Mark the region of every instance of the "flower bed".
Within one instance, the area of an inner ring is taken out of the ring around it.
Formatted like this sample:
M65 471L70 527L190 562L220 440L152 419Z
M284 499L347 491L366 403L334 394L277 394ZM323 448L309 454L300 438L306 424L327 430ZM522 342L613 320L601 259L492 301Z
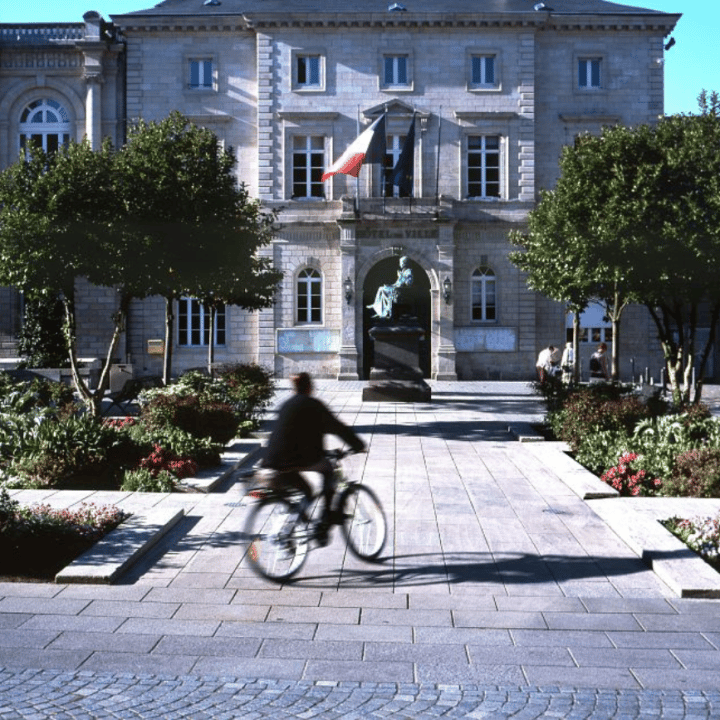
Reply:
M177 490L179 480L195 474L198 470L219 465L222 448L231 438L243 436L256 427L260 416L275 391L270 374L254 364L222 367L217 378L212 378L199 372L188 373L168 387L147 391L141 396L142 408L138 418L103 420L87 415L70 398L57 396L58 383L48 386L47 381L15 382L0 372L0 484L7 487L38 488L50 487L165 492Z
M720 572L720 514L716 517L694 518L690 519L684 518L672 518L662 523L666 528L685 543L716 570Z
M558 438L567 442L576 460L624 496L720 498L720 421L710 415L708 408L703 404L674 409L655 394L643 399L631 385L603 384L573 389L557 384L538 388L545 396L548 411L547 423ZM719 571L718 546L720 542L719 518L671 518L664 525Z
M73 509L56 510L47 505L22 506L10 497L4 487L0 492L0 580L28 580L45 581L52 580L59 571L88 549L127 518L128 514L113 505L100 506L84 503Z

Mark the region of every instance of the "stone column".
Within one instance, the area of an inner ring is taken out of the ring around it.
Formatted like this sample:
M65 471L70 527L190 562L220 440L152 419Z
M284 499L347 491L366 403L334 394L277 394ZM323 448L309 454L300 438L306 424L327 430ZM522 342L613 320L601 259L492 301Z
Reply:
M92 149L97 150L100 148L102 136L101 121L101 90L102 78L96 75L86 76L86 88L85 109L86 113L85 124L85 134Z
M341 275L340 279L342 311L341 344L339 355L339 367L338 380L359 380L358 359L359 355L358 346L359 340L357 336L358 317L362 317L362 292L358 292L356 273L356 225L354 221L341 221L340 226L340 246L341 256L340 271ZM352 295L348 303L345 296L345 281L349 278L352 285ZM358 324L362 332L362 321Z
M437 331L433 332L433 342L435 346L434 357L432 365L432 377L436 380L457 380L456 365L456 352L454 340L454 312L455 300L454 253L455 249L454 240L454 225L450 223L439 223L439 239L437 247L438 254L437 267L439 287L434 301L438 309L437 318ZM443 296L444 290L443 286L446 278L450 279L451 285L450 296L447 302Z

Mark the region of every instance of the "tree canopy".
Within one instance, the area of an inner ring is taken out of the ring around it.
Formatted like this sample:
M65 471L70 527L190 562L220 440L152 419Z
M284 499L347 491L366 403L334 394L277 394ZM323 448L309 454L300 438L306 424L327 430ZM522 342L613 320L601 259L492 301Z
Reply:
M235 178L233 154L221 148L214 133L195 126L177 112L157 123L141 122L131 129L126 145L116 151L108 142L94 152L86 142L74 143L49 155L35 147L0 174L0 282L28 292L54 293L62 299L66 309L69 354L79 392L95 413L109 382L109 367L131 299L160 294L167 299L171 321L173 300L185 295L210 302L219 301L253 310L270 305L281 275L257 251L272 239L274 220ZM91 391L82 381L77 370L74 330L74 297L76 280L81 277L97 285L117 288L119 309L113 315L114 329L99 387ZM164 365L169 378L170 355Z
M565 148L560 163L561 174L555 189L543 192L537 208L530 213L527 233L513 233L510 240L524 249L511 253L511 259L528 274L529 286L577 311L593 299L603 302L614 326L613 377L617 378L618 325L623 308L630 302L645 304L654 320L665 357L668 376L677 403L690 400L692 371L695 366L699 380L693 400L700 397L701 382L720 311L720 284L716 283L720 266L720 125L716 104L709 100L700 115L678 115L662 119L655 126L605 127L600 136L580 135L573 146ZM711 331L699 359L696 354L700 323Z

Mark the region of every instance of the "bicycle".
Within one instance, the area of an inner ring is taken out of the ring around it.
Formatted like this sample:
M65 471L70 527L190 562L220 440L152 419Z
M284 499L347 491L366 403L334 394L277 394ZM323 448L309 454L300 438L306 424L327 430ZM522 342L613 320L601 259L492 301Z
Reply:
M319 496L313 494L308 483L297 471L285 472L271 471L269 485L263 482L260 471L254 470L244 476L254 478L257 484L247 494L256 501L250 511L245 528L245 536L248 540L248 561L254 571L262 577L277 582L288 580L300 571L310 550L311 542L319 540L318 522L312 519L311 511ZM350 550L358 558L368 561L376 561L384 546L386 537L386 522L384 512L376 494L369 488L345 476L339 462L350 453L346 450L336 449L325 453L333 466L336 483L330 520L332 525L340 525Z

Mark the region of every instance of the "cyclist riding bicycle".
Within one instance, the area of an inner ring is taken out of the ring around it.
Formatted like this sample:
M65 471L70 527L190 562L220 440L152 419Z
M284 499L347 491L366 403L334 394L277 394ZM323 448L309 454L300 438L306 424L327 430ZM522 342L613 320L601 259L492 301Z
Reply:
M313 388L309 373L303 372L291 377L296 394L281 406L262 461L261 466L281 471L307 471L320 473L323 477L323 511L318 530L318 544L327 544L328 530L332 523L330 513L334 492L333 467L324 455L324 435L329 434L338 436L348 444L354 452L364 452L365 444L352 429L343 423L319 400L311 396Z

